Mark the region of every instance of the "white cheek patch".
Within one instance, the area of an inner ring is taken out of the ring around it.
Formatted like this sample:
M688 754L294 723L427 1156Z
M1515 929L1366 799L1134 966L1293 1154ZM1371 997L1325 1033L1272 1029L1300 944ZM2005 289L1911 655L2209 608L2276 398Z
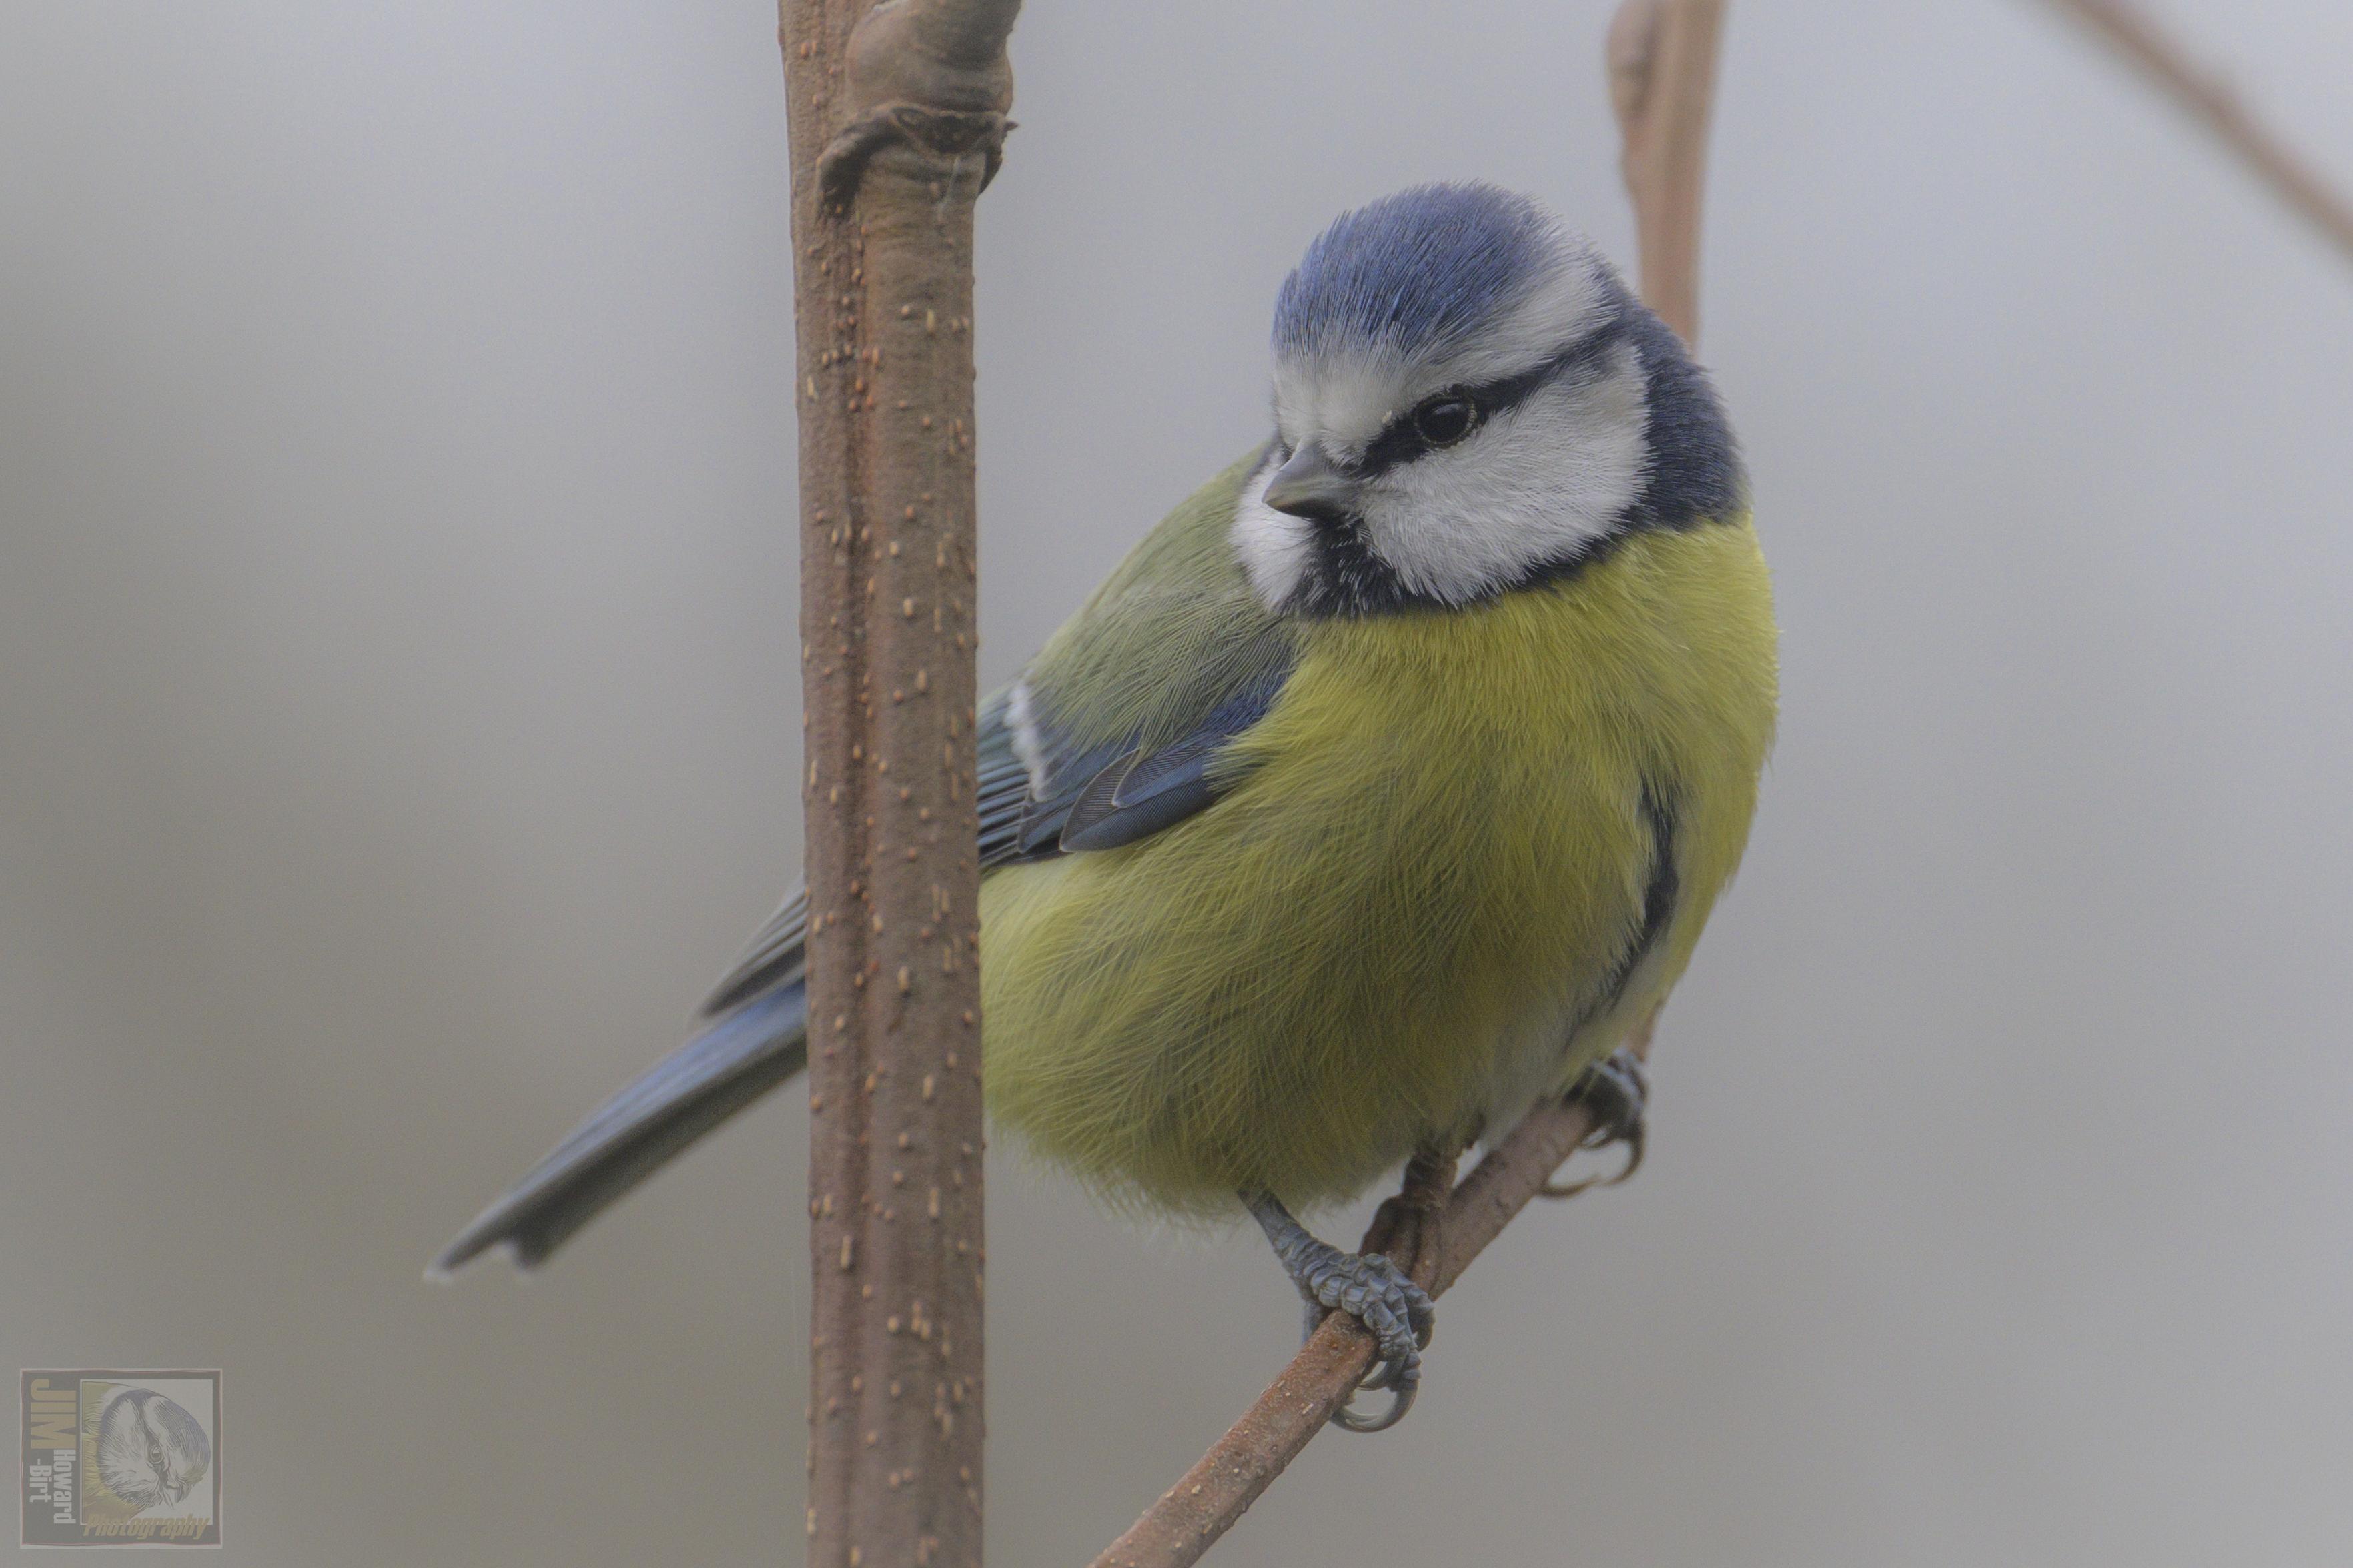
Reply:
M1648 409L1641 355L1630 342L1613 349L1599 374L1550 384L1491 419L1461 445L1400 464L1367 487L1362 509L1368 543L1410 590L1459 604L1509 587L1545 565L1566 559L1608 533L1641 494L1649 476Z
M1271 610L1279 611L1305 580L1313 566L1314 524L1306 519L1280 511L1265 504L1263 494L1283 458L1277 447L1243 486L1229 538L1256 596Z

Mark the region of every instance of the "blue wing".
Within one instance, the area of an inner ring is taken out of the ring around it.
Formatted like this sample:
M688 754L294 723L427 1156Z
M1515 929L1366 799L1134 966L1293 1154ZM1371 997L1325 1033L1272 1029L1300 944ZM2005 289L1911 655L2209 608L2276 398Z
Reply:
M1208 807L1239 780L1226 750L1267 713L1290 677L1296 657L1291 631L1254 598L1227 542L1235 498L1256 454L1213 479L1153 531L1016 684L990 698L978 711L976 790L983 875L1017 863L1131 846ZM596 1111L444 1250L434 1269L443 1273L490 1248L504 1247L527 1268L692 1142L806 1066L806 894L793 891L704 1003L702 1030ZM1062 700L1081 693L1097 704Z
M1006 864L1112 848L1139 841L1203 810L1238 780L1212 767L1226 746L1264 717L1289 678L1291 662L1282 658L1258 668L1183 734L1145 750L1139 725L1114 741L1087 743L1070 735L1026 679L989 698L978 715L976 791L981 865L985 874ZM713 1017L769 989L797 983L805 973L806 889L795 888L703 1004L702 1015Z
M1063 762L1063 755L1076 748L1059 746L1050 723L1039 718L1036 700L1029 703L1037 749L1048 774L1058 785L1049 800L1030 802L1024 814L1023 841L1036 847L1050 842L1059 852L1099 851L1134 843L1204 809L1236 781L1236 774L1212 771L1227 744L1256 724L1271 706L1291 672L1287 662L1258 670L1181 735L1147 750L1142 746L1140 731L1113 745L1091 747Z
M443 1277L485 1251L504 1247L520 1268L533 1268L588 1221L694 1142L806 1066L806 892L796 888L705 1003L703 1030L601 1106L447 1247L428 1272ZM1288 662L1261 669L1208 710L1189 731L1163 744L1144 748L1138 731L1110 743L1077 744L1020 685L990 700L980 714L976 790L983 873L1005 865L1130 845L1203 810L1235 781L1212 768L1224 746L1263 717L1289 675Z

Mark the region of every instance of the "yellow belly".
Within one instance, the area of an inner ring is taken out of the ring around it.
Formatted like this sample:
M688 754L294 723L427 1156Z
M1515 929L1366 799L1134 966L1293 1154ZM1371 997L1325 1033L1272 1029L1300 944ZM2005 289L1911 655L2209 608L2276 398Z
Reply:
M1276 707L1236 747L1242 782L1209 809L1131 847L1002 868L985 883L981 910L987 1100L999 1123L1112 1195L1193 1210L1262 1187L1298 1204L1350 1195L1424 1142L1470 1136L1568 1084L1672 985L1744 845L1775 713L1775 651L1767 572L1744 521L1637 536L1564 584L1516 593L1473 610L1319 623ZM1646 789L1671 807L1674 904L1648 956L1628 973L1657 866Z

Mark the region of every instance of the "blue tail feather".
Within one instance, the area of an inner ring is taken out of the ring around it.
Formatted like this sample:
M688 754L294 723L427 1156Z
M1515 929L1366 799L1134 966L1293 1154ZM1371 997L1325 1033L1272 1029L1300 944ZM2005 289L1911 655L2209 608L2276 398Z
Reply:
M598 1108L514 1185L466 1227L431 1264L427 1275L444 1277L486 1250L504 1247L520 1268L534 1268L581 1226L699 1138L803 1068L807 1059L807 998L805 983L797 981L746 1000L722 1016Z

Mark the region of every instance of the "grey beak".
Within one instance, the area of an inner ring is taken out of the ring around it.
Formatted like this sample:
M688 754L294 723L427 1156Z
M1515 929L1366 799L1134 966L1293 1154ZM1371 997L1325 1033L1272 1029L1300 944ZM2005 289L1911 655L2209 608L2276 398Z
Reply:
M1270 480L1262 495L1266 505L1278 510L1307 518L1344 516L1353 509L1357 488L1355 480L1333 465L1316 444L1303 443Z

